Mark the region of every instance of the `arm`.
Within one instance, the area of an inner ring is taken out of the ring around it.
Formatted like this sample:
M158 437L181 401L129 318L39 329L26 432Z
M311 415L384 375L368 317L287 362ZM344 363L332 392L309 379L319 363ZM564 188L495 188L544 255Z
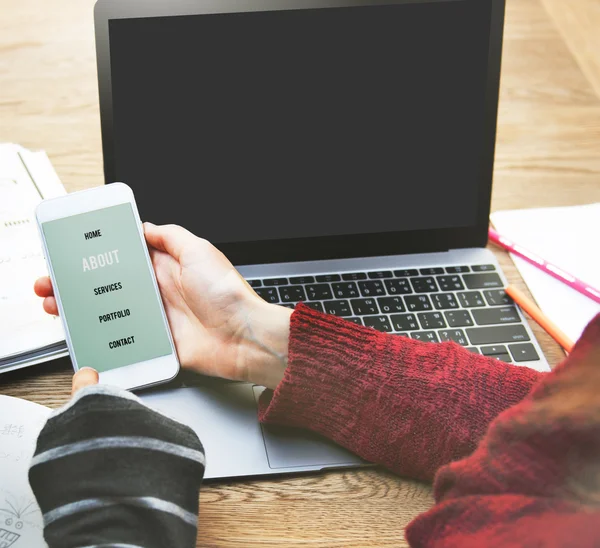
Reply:
M175 546L182 548L195 546L197 533L198 494L204 471L204 451L196 435L191 429L148 408L135 396L127 392L104 386L92 386L80 390L68 404L53 413L39 435L29 474L30 483L43 514L45 539L50 547L113 545L154 547Z
M262 422L309 428L333 440L367 460L380 464L408 477L431 480L440 466L469 455L483 436L492 420L506 409L519 402L544 375L527 368L508 365L467 351L454 343L432 344L381 333L299 305L291 317L288 362L283 379L274 392L266 390L261 399L259 415Z
M425 344L385 335L316 313L299 306L292 317L288 367L278 388L262 397L260 413L263 421L309 428L333 439L366 458L407 476L429 479L441 464L435 483L436 507L414 520L405 531L411 546L597 546L600 532L600 315L591 323L569 358L549 375L471 355L454 345Z
M600 538L600 381L600 314L589 326L569 357L550 374L519 404L501 414L493 423L477 449L470 457L442 468L436 477L435 486L436 507L412 521L407 530L407 538L412 546L432 546L443 542L445 546L543 546L554 547L575 546L579 548L597 546Z

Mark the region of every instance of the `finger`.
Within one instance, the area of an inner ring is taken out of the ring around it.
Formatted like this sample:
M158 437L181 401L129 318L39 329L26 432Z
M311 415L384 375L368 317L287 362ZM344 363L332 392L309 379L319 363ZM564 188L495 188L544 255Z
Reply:
M45 312L51 315L57 316L59 313L56 300L54 296L49 296L51 297L46 297L43 302L43 308Z
M34 284L34 292L40 297L48 297L53 295L53 289L50 277L46 276L37 279Z
M181 256L186 247L197 243L199 239L186 229L176 225L168 225L158 226L146 222L144 225L144 231L147 242L154 248L167 253L180 262Z
M79 390L87 386L94 385L99 382L99 375L97 371L93 369L88 367L84 367L75 373L73 377L72 384L72 396Z
M177 282L181 268L179 263L167 253L155 249L151 249L150 254L155 272L160 292L165 306L177 302L181 299L181 288Z

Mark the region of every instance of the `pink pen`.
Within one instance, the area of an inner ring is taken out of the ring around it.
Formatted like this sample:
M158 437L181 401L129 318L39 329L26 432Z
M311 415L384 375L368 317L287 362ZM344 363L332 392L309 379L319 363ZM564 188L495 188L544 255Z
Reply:
M600 291L553 264L548 262L531 252L500 234L490 227L489 230L489 239L503 248L527 261L543 271L564 283L594 301L600 303Z

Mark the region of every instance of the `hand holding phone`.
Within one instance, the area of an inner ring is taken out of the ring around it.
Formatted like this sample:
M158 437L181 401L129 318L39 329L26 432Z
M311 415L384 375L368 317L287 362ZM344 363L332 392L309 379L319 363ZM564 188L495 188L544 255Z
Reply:
M275 388L282 378L286 363L282 358L287 356L291 310L267 303L258 297L227 258L209 242L176 225L158 226L145 223L145 236L181 365L202 374L244 381ZM57 282L41 277L35 284L36 294L44 298L44 309L51 314L59 314L59 309L53 286ZM101 374L101 382L106 382Z

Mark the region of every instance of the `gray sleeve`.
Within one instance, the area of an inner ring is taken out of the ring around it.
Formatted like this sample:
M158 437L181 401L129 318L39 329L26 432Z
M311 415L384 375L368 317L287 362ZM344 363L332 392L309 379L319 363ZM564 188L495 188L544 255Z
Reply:
M204 472L205 457L203 448L197 436L190 428L147 407L134 394L98 384L79 391L70 403L53 413L40 433L29 473L30 483L43 514L45 540L51 548L123 545L148 548L170 546L183 548L196 546L199 490Z

